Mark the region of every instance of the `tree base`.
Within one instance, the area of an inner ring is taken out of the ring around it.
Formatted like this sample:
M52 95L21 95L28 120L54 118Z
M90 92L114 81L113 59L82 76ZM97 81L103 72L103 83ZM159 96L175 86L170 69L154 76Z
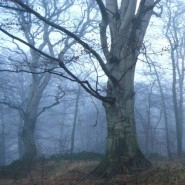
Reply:
M113 160L109 159L107 155L105 157L95 169L90 173L88 177L94 178L97 177L110 178L116 175L117 174L125 173L128 174L132 174L134 173L143 171L150 168L152 166L151 164L141 152L138 153L133 157L126 160Z

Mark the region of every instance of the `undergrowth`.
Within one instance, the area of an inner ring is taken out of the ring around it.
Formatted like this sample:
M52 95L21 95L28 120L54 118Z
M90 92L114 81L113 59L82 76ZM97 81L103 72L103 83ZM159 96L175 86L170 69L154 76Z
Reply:
M84 153L62 155L62 156L57 155L46 158L43 157L36 160L28 161L25 160L21 161L15 161L11 164L5 167L0 167L0 184L3 185L185 185L185 163L181 160L168 161L166 160L156 160L151 169L147 171L138 172L133 174L119 174L115 176L111 179L101 179L103 178L89 179L87 178L87 174L96 167L103 156L99 154L89 153L82 152Z

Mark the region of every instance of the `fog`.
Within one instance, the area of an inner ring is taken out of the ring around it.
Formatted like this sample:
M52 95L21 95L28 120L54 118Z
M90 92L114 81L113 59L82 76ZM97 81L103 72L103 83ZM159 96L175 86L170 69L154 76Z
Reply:
M85 152L91 152L101 154L109 153L112 148L120 147L121 142L123 146L123 151L128 150L128 141L137 143L142 152L148 159L152 156L170 159L184 156L184 74L185 51L184 12L184 1L161 1L154 9L146 34L140 29L135 31L131 38L124 33L121 37L114 37L115 30L111 24L116 20L116 14L112 15L114 10L106 9L109 19L105 29L103 25L105 20L101 15L104 5L95 1L57 1L38 0L33 2L24 1L28 4L4 1L0 2L0 39L0 157L0 166L7 165L18 159L46 157ZM134 17L128 20L133 24L142 9L130 9ZM137 33L138 42L134 41L131 46L129 44ZM126 32L130 35L130 30L136 28L131 26ZM134 81L134 91L130 79ZM133 61L127 63L127 57ZM118 136L125 141L119 141ZM118 20L116 24L122 26ZM141 27L145 26L141 20ZM123 46L122 40L127 44ZM142 15L144 20L148 18ZM127 139L127 133L131 132Z

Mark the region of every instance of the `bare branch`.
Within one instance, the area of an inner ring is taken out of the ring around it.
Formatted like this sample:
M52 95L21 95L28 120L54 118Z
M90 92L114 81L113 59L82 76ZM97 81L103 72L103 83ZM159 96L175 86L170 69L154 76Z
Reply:
M118 83L117 79L113 76L107 68L103 60L100 55L85 42L81 40L78 36L61 26L58 25L53 22L52 22L35 11L28 6L23 3L20 1L11 1L18 4L30 13L34 14L36 17L43 21L47 24L63 32L69 36L74 39L88 51L93 54L100 64L100 65L107 76L112 82L116 84Z
M14 35L13 35L5 30L0 26L0 31L1 31L10 37L21 42L22 43L26 45L35 51L48 58L54 61L58 61L59 63L59 60L43 52L32 45L23 40L19 38Z
M164 6L160 5L156 8L160 9L160 12L157 12L153 10L153 15L155 15L157 17L161 17L161 16L163 12L163 7Z
M154 2L154 6L155 6L162 0L157 0Z
M51 105L43 107L41 111L37 114L37 118L44 112L49 109L59 104L60 104L60 100L65 96L65 92L63 90L62 93L64 94L60 95L61 92L58 93L59 94L55 96L55 103L54 101Z
M93 96L99 99L108 103L113 103L114 99L115 98L109 97L105 97L101 95L96 91L92 88L88 81L83 81L79 80L79 78L74 75L71 71L67 69L63 62L60 62L59 64L72 78L76 80L76 82L77 82L89 93ZM87 86L84 85L87 84Z
M5 99L5 101L0 101L0 104L2 104L6 105L11 108L14 109L15 109L21 112L22 113L24 113L24 111L20 106L14 105L9 102L8 103Z
M8 9L22 12L27 12L23 9L20 9L18 8L5 5L1 5L0 3L0 8L4 8Z
M108 16L106 8L102 0L95 0L97 3L99 7L102 17L103 21L108 22Z
M21 69L12 70L8 69L1 69L0 72L12 72L16 73L23 72L34 74L42 74L49 73L60 76L69 80L75 82L79 83L83 88L85 90L90 94L95 97L103 101L108 103L112 103L114 100L114 98L110 97L103 96L99 94L97 90L94 90L92 86L91 86L87 80L81 80L76 76L69 70L68 70L66 66L60 62L60 67L64 69L67 73L69 75L74 79L72 79L64 75L63 73L54 71L54 69L56 69L57 68L46 69L42 69L42 71L38 72L29 71Z
M147 5L145 10L148 11L154 8L161 0L156 0L153 4Z

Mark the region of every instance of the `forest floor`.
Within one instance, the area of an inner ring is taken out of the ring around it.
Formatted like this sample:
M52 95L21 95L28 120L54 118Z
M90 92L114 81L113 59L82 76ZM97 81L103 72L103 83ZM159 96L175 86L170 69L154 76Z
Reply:
M185 163L181 161L177 160L171 161L163 160L156 162L150 170L144 172L140 172L133 174L120 174L115 176L111 179L107 179L99 178L90 179L86 177L88 173L96 167L100 160L92 159L76 159L72 160L56 158L51 158L49 159L41 159L30 163L26 162L16 161L6 167L0 169L0 185L185 185Z

